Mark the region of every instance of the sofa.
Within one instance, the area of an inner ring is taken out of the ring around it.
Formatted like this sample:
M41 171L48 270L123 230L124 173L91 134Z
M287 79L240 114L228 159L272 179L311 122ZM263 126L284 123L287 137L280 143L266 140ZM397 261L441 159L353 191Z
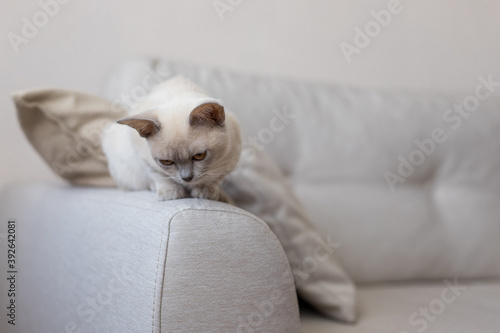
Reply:
M159 202L151 192L125 192L114 188L73 186L62 184L14 184L3 189L0 199L2 248L15 244L15 257L2 249L2 283L0 289L5 314L0 322L1 332L297 332L312 333L335 332L409 332L500 332L500 137L500 105L497 79L487 75L479 76L476 87L468 92L380 92L239 74L216 68L141 57L115 67L102 95L120 106L132 107L156 81L180 74L195 81L222 100L238 117L252 145L246 149L261 149L271 153L310 216L327 238L335 244L335 256L358 286L358 317L356 323L345 323L323 316L297 297L289 265L282 246L264 220L240 208L218 202L194 199Z

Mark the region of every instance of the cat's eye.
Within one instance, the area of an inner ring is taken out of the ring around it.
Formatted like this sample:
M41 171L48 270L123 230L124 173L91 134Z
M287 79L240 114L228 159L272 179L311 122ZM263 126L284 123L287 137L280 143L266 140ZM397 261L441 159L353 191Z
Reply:
M206 152L202 152L204 153L201 153L193 155L193 160L197 160L198 161L203 160L206 156Z
M162 165L169 166L175 163L171 160L159 160L159 161Z

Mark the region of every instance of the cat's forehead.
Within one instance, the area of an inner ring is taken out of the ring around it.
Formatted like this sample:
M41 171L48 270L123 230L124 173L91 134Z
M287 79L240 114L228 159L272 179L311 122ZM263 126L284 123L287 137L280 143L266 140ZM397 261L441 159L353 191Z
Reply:
M174 127L170 132L165 126L155 138L150 140L150 145L153 155L163 156L164 158L175 159L181 159L190 158L194 154L201 153L210 148L210 138L205 136L200 133L193 133L190 131L180 131Z

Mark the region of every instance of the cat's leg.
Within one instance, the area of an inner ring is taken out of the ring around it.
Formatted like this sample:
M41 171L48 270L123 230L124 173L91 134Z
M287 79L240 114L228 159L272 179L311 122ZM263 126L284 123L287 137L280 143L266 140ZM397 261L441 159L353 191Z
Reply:
M219 195L220 189L218 185L205 185L207 186L194 187L191 191L191 195L193 198L204 199L215 200L219 200Z
M169 182L155 183L157 198L160 201L173 200L177 199L186 198L187 194L185 188L179 185Z
M157 198L159 201L163 201L179 199L188 197L187 196L186 191L182 186L179 186L174 184L168 183L168 186L167 184L163 184L160 186L157 185L156 194L157 192Z
M126 190L146 190L150 188L150 178L145 171L146 166L142 160L137 157L137 153L133 146L128 144L129 140L127 130L124 126L117 124L112 124L103 134L102 149L106 156L109 171L119 188Z
M218 185L216 184L212 184L214 185L208 185L200 187L194 187L191 191L191 195L194 199L195 198L214 200L219 200L220 193L220 189Z
M187 194L186 189L182 186L175 183L169 180L162 175L155 172L154 171L151 175L154 181L154 187L156 191L158 201L174 200L177 199L186 198Z
M201 187L196 187L191 190L191 196L195 198L206 199L224 202L230 204L234 204L230 197L221 189L219 185L215 184Z

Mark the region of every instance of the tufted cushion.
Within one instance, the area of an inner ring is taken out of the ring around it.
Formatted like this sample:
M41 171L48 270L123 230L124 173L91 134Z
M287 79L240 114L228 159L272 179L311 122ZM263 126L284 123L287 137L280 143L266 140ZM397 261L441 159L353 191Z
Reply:
M500 87L495 78L481 76L471 91L461 95L413 95L401 93L381 93L247 76L201 66L147 59L131 61L117 68L108 85L107 96L122 105L135 102L148 87L145 83L153 73L164 78L181 73L222 99L239 117L252 142L246 149L267 149L283 170L315 222L341 246L335 252L345 268L355 280L365 282L446 277L483 277L500 275L498 256L500 252L500 105L497 91Z

